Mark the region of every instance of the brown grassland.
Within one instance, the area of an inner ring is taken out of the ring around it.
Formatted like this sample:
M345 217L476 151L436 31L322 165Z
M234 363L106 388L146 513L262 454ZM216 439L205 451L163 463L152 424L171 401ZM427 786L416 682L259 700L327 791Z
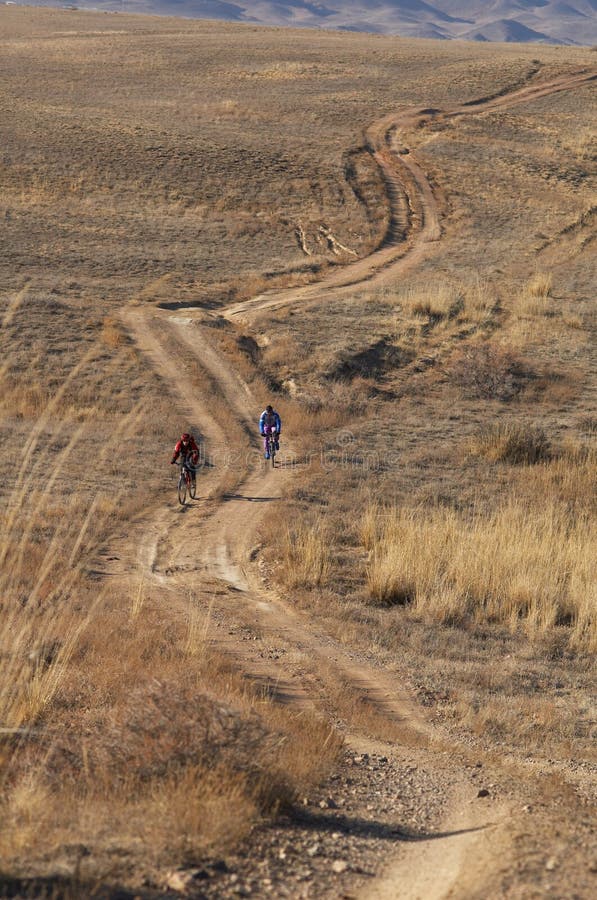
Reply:
M242 642L265 640L222 561L200 559L201 542L249 477L239 461L257 453L255 420L270 398L284 418L282 502L249 506L247 548L264 591L281 598L299 620L405 685L438 744L506 767L515 784L536 778L542 818L516 832L517 866L488 877L486 891L453 896L591 896L590 798L594 796L594 661L597 648L595 240L595 83L475 114L419 119L399 138L424 168L438 203L442 234L416 263L342 291L226 319L226 304L318 281L381 246L392 223L386 184L363 136L370 123L408 107L442 110L596 67L597 56L587 49L436 42L5 6L0 11L0 344L0 711L0 896L25 896L47 877L58 896L83 896L89 885L121 884L160 897L166 871L233 853L260 821L276 821L341 765L344 734L400 741L378 712L364 712L353 689L286 639L304 681L296 702L281 701L268 678L248 678ZM191 428L207 448L204 505L177 510L168 454L183 428ZM148 326L143 346L126 318L164 309L194 316L231 376L219 379L207 351L195 352L178 327ZM320 703L307 703L305 683L330 678ZM217 626L234 636L229 646L212 638Z

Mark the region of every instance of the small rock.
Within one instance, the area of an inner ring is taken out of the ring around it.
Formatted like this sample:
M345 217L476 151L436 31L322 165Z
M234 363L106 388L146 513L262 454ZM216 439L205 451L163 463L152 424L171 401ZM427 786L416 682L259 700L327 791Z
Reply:
M491 794L487 788L482 788L478 791L477 796L479 798L487 797Z
M341 874L348 869L348 863L344 860L339 859L333 861L332 866L332 871L336 874Z
M194 869L188 870L172 871L167 873L164 880L164 883L167 889L182 893L186 892L190 884L196 877L198 870Z
M546 863L545 866L546 870L551 871L555 870L557 866L557 862L555 858L551 857Z
M316 843L307 848L306 852L307 856L312 857L316 856L319 853L320 849L320 843Z

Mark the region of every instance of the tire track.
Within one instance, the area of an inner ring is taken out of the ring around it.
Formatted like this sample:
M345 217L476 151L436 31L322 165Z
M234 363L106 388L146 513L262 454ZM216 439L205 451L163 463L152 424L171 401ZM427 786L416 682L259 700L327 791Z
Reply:
M532 83L496 97L470 101L452 109L414 108L391 114L373 123L365 130L365 145L379 166L384 182L390 209L389 227L381 247L368 256L343 266L340 271L331 273L320 282L302 287L267 292L249 300L229 305L221 314L231 320L247 319L256 312L276 309L299 302L322 301L330 296L341 297L358 285L371 286L403 274L433 251L442 234L440 202L424 169L414 153L403 141L403 136L410 131L423 129L428 123L493 112L584 86L597 80L597 70L582 71L544 82ZM404 195L407 209L405 222Z

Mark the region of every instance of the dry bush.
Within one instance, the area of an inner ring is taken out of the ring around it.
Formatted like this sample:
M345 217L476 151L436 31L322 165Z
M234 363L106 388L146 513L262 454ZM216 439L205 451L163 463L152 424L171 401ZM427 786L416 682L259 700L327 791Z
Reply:
M445 371L450 381L460 387L466 395L474 398L510 400L523 388L528 373L522 359L512 351L488 341L478 340L462 349L453 352L446 362Z
M508 624L513 628L522 622L530 633L542 633L556 625L568 625L571 644L586 650L597 648L597 624L595 620L595 568L597 557L594 522L589 516L570 515L562 504L549 503L532 508L516 500L511 500L491 514L477 514L470 518L448 509L393 510L385 514L370 554L368 584L371 597L378 602L389 604L408 604L427 621L448 624L490 621Z
M484 427L470 440L469 445L470 452L483 457L492 462L502 462L518 465L530 465L550 459L552 454L550 442L546 432L541 426L515 422L497 422Z

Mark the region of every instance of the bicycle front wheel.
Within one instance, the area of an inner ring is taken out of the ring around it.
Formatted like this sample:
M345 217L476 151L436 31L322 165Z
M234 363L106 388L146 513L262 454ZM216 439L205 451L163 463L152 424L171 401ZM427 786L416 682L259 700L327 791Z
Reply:
M192 499L196 499L196 477L194 473L190 475L189 490L189 494Z
M186 501L186 497L187 489L186 481L183 473L181 473L178 484L178 500L181 505L185 505Z

